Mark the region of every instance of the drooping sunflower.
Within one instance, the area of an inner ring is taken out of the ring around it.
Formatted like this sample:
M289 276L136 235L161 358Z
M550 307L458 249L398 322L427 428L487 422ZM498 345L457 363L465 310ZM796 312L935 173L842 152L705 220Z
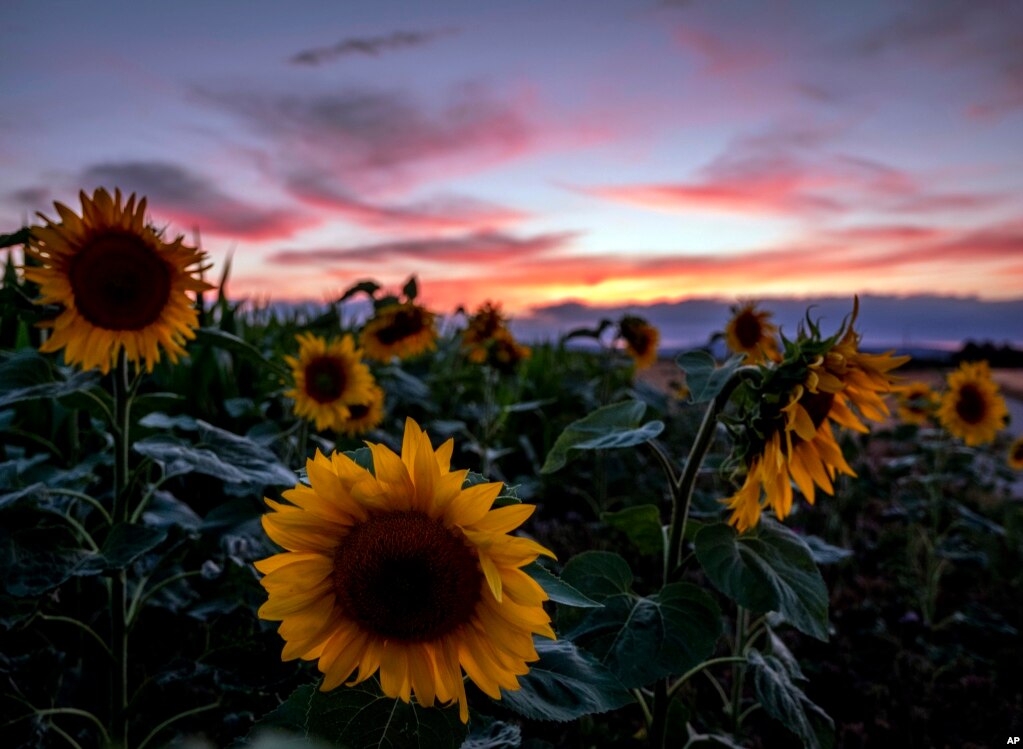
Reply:
M898 406L898 416L905 423L909 424L922 425L933 415L939 400L938 396L926 382L916 381L895 388Z
M1015 440L1010 446L1008 451L1007 462L1010 468L1017 470L1023 470L1023 436Z
M860 335L853 329L858 310L858 299L851 316L837 335L820 341L816 332L795 342L780 365L768 367L762 364L763 379L748 418L751 425L738 442L747 461L747 474L741 489L725 502L732 513L729 522L741 532L756 525L764 508L770 507L780 520L792 512L793 482L812 506L816 487L831 495L836 474L855 476L835 439L832 423L860 432L868 431L860 417L880 422L890 414L881 394L892 391L895 383L889 372L907 361L910 357L864 353L859 350Z
M348 418L344 421L340 431L351 438L365 433L379 425L383 418L384 391L378 386L372 385L369 391L369 398L364 402L354 402L347 405L349 413Z
M396 356L401 359L409 358L435 348L437 335L434 314L423 307L410 302L399 304L392 304L379 309L363 328L360 341L367 358L383 362L389 361Z
M457 701L462 722L469 718L462 671L487 695L500 700L502 689L513 690L537 656L532 634L556 637L542 605L548 595L521 567L551 552L534 541L508 534L531 515L535 507L521 504L491 509L503 485L490 482L463 488L467 470L451 471L452 440L434 450L428 437L412 419L407 420L400 457L382 444L369 444L373 460L372 473L343 454L318 455L306 463L310 486L300 484L283 495L290 505L266 500L272 511L262 517L267 535L287 550L255 563L270 598L259 610L260 618L282 622L278 630L286 642L281 658L315 660L324 677L320 690L331 690L348 681L358 684L379 671L382 690L388 696L429 706Z
M470 360L481 346L492 339L502 331L506 329L506 320L499 306L487 300L469 319L467 327L462 334L462 348L469 350Z
M619 336L625 341L627 354L633 359L637 370L648 368L656 362L660 337L659 330L642 318L636 316L628 315L623 317L619 323Z
M778 327L769 321L772 312L758 310L755 302L746 302L739 306L731 309L732 315L725 329L725 338L728 348L735 353L746 354L745 364L755 364L765 361L781 361L781 355L778 344Z
M81 191L82 216L60 203L54 204L61 221L55 222L38 213L45 225L32 227L27 254L40 264L25 268L25 278L40 285L41 294L36 304L60 304L64 309L53 319L42 324L52 332L39 350L48 353L63 349L67 363L107 373L124 350L127 360L138 366L141 361L150 373L164 352L172 363L185 353L185 341L194 338L199 316L188 293L214 288L195 275L207 269L203 252L183 244L183 236L169 243L145 221L146 199L132 195L124 202L118 189L113 197L101 187L90 196Z
M361 351L355 347L353 338L349 335L331 342L310 333L296 335L299 346L298 358L286 356L285 360L291 369L295 387L284 394L295 401L294 411L298 416L314 422L317 430L331 429L342 432L351 416L351 405L369 403L373 396L374 380L367 366L361 359Z
M941 398L938 414L941 424L952 434L963 439L969 447L993 442L998 431L1003 428L1008 411L998 385L992 379L989 366L986 361L975 362L962 362L959 369L949 374L947 378L947 388Z

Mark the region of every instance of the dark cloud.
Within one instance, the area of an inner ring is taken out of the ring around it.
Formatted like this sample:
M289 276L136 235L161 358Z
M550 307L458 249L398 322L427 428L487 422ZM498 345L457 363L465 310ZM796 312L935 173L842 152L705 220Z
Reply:
M338 265L396 259L405 259L438 263L496 264L529 261L566 247L578 234L571 232L548 233L524 237L518 237L498 232L477 232L465 236L446 238L441 237L378 243L336 249L328 248L305 250L284 250L268 257L267 262L291 265L300 264L323 264Z
M79 184L120 188L125 193L135 192L148 197L150 209L158 216L169 219L182 227L196 227L204 232L256 240L288 237L311 222L304 213L283 209L268 209L229 196L207 179L173 163L154 161L128 161L96 164L83 170Z
M290 62L301 65L316 66L345 57L357 55L375 57L384 53L422 46L442 37L457 33L456 29L443 29L431 31L396 31L389 34L379 36L346 38L331 46L310 48L299 53L290 58Z

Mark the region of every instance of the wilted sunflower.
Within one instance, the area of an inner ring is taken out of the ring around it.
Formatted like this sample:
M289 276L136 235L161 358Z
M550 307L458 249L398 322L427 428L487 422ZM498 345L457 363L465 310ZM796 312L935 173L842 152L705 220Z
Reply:
M362 331L360 341L367 358L384 362L389 361L396 356L401 359L412 357L435 348L437 335L434 314L424 308L408 301L403 304L394 304L381 308L365 325Z
M741 353L746 355L745 363L754 364L767 360L780 362L781 356L777 342L778 327L768 320L773 314L768 311L758 311L755 302L747 302L738 307L731 307L732 316L725 328L725 337L728 348L735 353Z
M538 659L532 634L555 638L542 605L548 595L520 568L551 552L530 539L507 535L529 517L535 507L521 504L491 509L503 485L490 482L462 488L468 471L450 471L451 439L437 449L411 418L406 422L401 457L382 444L369 444L375 469L370 473L344 454L318 455L306 463L311 486L299 485L283 494L291 505L266 500L273 511L262 517L267 535L288 550L255 563L270 598L259 610L260 618L282 622L278 630L285 640L282 659L316 660L324 678L320 690L332 690L355 675L350 684L361 682L379 671L382 690L389 697L409 701L413 693L421 706L457 701L463 723L469 718L462 670L491 698L500 699L502 689L517 689L517 677L528 673L527 663Z
M470 351L470 359L481 345L489 341L506 329L506 319L500 310L500 306L487 301L469 318L467 327L462 334L462 346Z
M657 352L660 335L658 329L642 318L630 315L622 318L619 324L619 335L625 341L627 354L633 358L636 369L644 369L653 365L657 359Z
M1007 462L1010 468L1017 470L1023 470L1023 437L1019 437L1009 446Z
M295 387L284 394L294 400L296 415L314 422L317 430L331 429L342 432L351 416L350 405L370 403L374 386L373 376L361 358L361 351L355 348L353 337L347 335L342 339L329 342L308 332L296 336L300 345L298 359L287 355L284 360L291 368Z
M934 412L939 400L937 395L926 382L915 381L899 387L895 388L898 406L898 416L903 422L910 424L923 425Z
M833 494L833 480L838 473L855 476L834 437L832 423L862 432L868 431L859 416L875 421L882 421L890 413L880 394L893 390L893 380L889 372L907 361L910 357L886 354L866 354L858 350L860 337L853 327L858 313L858 299L852 315L836 336L821 341L816 332L793 343L783 362L776 367L762 367L764 377L752 407L756 410L748 416L752 427L745 431L741 446L748 461L746 478L740 490L725 502L732 513L729 522L741 532L756 525L764 508L769 506L781 520L792 511L793 481L811 505L815 500L815 488Z
M379 425L383 418L384 391L374 384L369 390L369 398L364 402L348 403L349 416L344 422L339 431L350 437L354 437L365 433Z
M987 361L975 362L963 362L958 369L947 376L947 388L941 399L938 414L941 424L952 434L963 439L968 446L975 446L993 441L998 431L1003 428L1008 412L998 386L991 377Z
M161 347L172 362L177 361L198 322L197 312L187 292L199 292L214 288L194 275L204 269L205 253L184 245L182 236L168 243L145 222L146 198L137 201L133 193L124 203L119 189L113 197L101 187L90 196L81 191L82 217L61 203L53 204L61 219L59 224L38 213L46 226L33 226L26 254L41 265L25 268L25 278L40 285L41 295L36 304L60 304L63 308L56 318L42 324L53 331L40 348L45 354L63 349L65 361L107 373L123 349L129 362L144 363L149 372L161 358Z

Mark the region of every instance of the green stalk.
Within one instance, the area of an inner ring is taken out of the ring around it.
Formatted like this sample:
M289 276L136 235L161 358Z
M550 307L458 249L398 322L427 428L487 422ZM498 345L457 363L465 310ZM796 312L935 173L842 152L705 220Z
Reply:
M128 722L127 718L128 688L127 578L126 570L119 570L112 579L110 606L111 625L110 630L110 649L114 662L111 683L110 706L110 744L121 749L128 749ZM128 522L128 467L130 443L130 390L127 359L123 349L119 355L113 379L113 396L115 412L114 439L115 456L114 475L114 503L112 515L113 525Z

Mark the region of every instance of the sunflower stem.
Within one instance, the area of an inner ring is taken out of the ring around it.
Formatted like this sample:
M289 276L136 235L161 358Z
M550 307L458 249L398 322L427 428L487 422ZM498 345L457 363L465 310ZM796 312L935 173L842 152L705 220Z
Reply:
M299 426L296 449L297 457L297 464L299 469L305 466L307 456L308 436L308 422L303 419Z
M118 570L112 579L110 605L110 649L114 662L111 681L109 744L120 749L128 749L128 739L127 705L128 699L128 642L127 619L127 574L125 570ZM115 457L114 474L114 502L112 515L113 527L120 523L128 522L129 513L128 480L128 466L130 442L130 408L132 385L129 381L127 356L122 348L119 354L113 380L113 395L115 415L114 436Z

